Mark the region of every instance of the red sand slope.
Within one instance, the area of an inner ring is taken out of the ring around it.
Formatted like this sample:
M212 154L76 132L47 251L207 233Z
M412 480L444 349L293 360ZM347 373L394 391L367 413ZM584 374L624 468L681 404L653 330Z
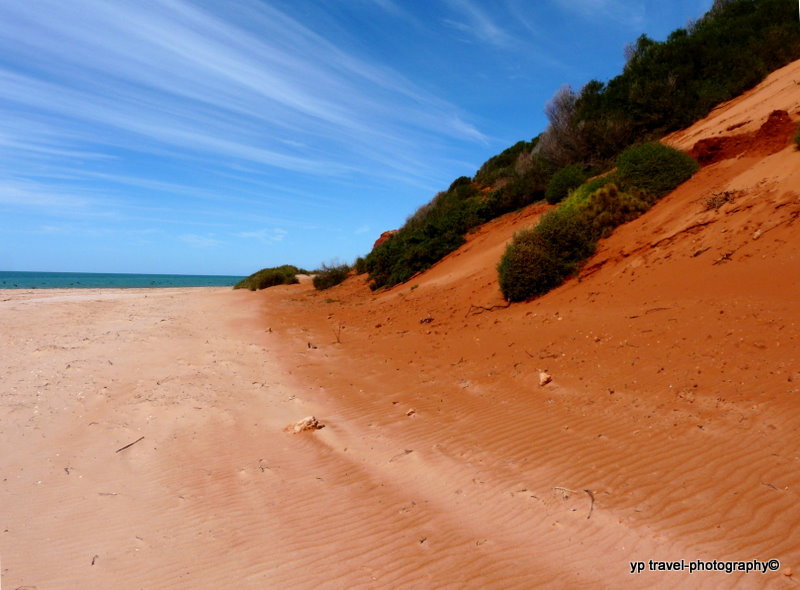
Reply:
M794 63L689 129L666 139L686 151L703 139L737 135L738 148L725 153L638 220L616 230L577 278L541 299L503 309L494 269L507 241L516 229L532 224L543 209L539 205L492 222L471 236L467 244L424 274L386 292L371 294L360 277L320 294L305 286L266 291L266 321L283 347L283 362L300 378L329 428L304 437L302 445L315 444L332 483L318 506L297 505L296 564L312 559L347 583L376 586L529 587L794 587L800 552L800 455L800 288L800 154L789 142L800 113L800 63ZM782 571L766 574L629 573L629 561L655 559L752 560L779 558ZM763 126L777 108L786 111L791 124ZM554 382L540 388L539 370L551 372ZM312 535L307 529L321 511L326 515ZM282 583L299 571L290 567Z

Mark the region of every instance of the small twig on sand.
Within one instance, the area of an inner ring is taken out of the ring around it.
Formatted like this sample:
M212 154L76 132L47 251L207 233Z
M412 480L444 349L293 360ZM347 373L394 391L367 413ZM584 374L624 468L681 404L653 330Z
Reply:
M336 344L341 344L341 339L340 339L343 326L340 322L335 329L333 327L332 329L336 339Z
M92 559L91 564L92 566L95 565L96 561L99 557L99 555L95 554Z
M503 309L507 308L511 306L511 302L507 302L506 304L493 305L488 307L484 306L471 304L465 316L468 317L472 313L473 309L478 310L472 315L477 315L486 311L492 311L495 309Z
M591 500L590 509L587 517L589 520L592 514L595 501L595 499L594 495L592 491L588 489L583 489L584 493L585 491L589 496Z
M404 451L390 458L388 462L391 463L398 459L403 457L411 453L413 453L413 449L405 449Z
M729 261L732 260L732 256L736 251L737 250L733 250L722 254L722 255L713 262L713 265L716 265L724 263Z
M777 491L780 491L777 487L770 483L764 482L761 484Z
M115 452L118 453L136 444L145 438L144 436L143 436L138 439L116 450Z

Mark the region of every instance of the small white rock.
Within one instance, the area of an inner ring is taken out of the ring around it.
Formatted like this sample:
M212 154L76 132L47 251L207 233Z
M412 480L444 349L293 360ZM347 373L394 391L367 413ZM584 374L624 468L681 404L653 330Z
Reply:
M540 371L539 376L539 382L540 386L544 386L548 384L552 381L552 376L546 372L542 371Z

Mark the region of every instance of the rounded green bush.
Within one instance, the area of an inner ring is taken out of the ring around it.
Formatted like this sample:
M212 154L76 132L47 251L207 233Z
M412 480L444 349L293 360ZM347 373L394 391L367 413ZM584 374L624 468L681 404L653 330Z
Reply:
M572 211L564 212L557 210L546 214L535 228L517 233L507 248L498 266L499 284L504 297L509 301L520 301L543 294L562 283L577 268L581 261L593 253L594 249L590 225L583 216Z
M583 184L588 179L588 174L585 168L582 164L572 164L557 171L552 177L545 192L545 197L548 203L555 204L566 198L569 192Z
M506 300L513 302L521 301L534 296L542 295L559 284L562 279L561 266L560 262L534 229L519 232L508 246L498 266L499 282L502 293Z
M623 190L634 188L651 194L657 197L661 197L691 177L699 168L697 163L690 155L658 142L651 142L628 148L619 155L616 161L617 165L616 177L620 183Z
M796 145L797 149L799 149L800 151L800 125L799 123L794 137L794 141Z
M571 266L570 271L575 264L583 260L592 254L595 246L591 228L590 220L579 210L564 210L558 209L543 216L535 230L551 251L558 259Z

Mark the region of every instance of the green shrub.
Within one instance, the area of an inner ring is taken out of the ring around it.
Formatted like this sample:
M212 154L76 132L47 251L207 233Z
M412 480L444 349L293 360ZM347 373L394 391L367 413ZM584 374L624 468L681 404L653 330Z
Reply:
M594 242L591 238L591 229L585 218L575 211L565 211L557 210L546 214L535 228L518 232L508 246L498 266L499 284L504 297L509 301L520 301L543 294L560 284L576 270L581 261L590 255L594 250Z
M364 257L358 257L355 261L353 267L355 271L358 275L368 272L366 261Z
M607 185L614 183L616 179L613 173L596 177L583 183L583 184L573 191L567 199L563 201L560 208L565 209L570 209L585 206L590 196L599 189Z
M482 196L475 186L461 182L453 182L452 190L441 192L430 202L417 210L392 237L368 254L365 260L365 266L370 275L372 289L395 285L403 282L415 274L425 270L464 243L464 235L468 230L482 222L480 211Z
M799 123L794 137L794 141L796 145L797 149L800 149L800 123Z
M507 182L501 187L491 192L479 205L478 214L483 223L506 213L518 210L532 203L543 199L544 194L536 178L531 175L523 175Z
M564 267L570 272L575 269L577 264L594 252L594 241L592 233L590 220L579 210L574 211L557 209L544 215L535 229L556 257L563 262Z
M690 178L699 168L697 162L687 154L658 142L651 142L628 148L619 155L616 161L617 165L616 178L623 190L634 188L649 193L657 198L662 196Z
M499 284L504 297L509 301L516 302L545 293L557 285L563 279L559 270L559 262L548 246L536 232L535 229L519 231L508 246L498 266Z
M548 203L555 204L563 200L571 190L575 189L584 183L589 176L583 164L572 164L557 171L552 177L545 192L545 197Z
M331 265L333 266L324 265L317 271L316 271L312 281L316 290L325 290L341 283L347 278L351 270L349 265L343 264L341 265Z
M277 267L271 267L262 269L240 281L232 288L237 289L245 288L252 291L259 290L278 285L287 284L295 284L299 282L296 276L298 274L304 274L307 272L293 265L284 265Z
M649 209L654 201L646 194L637 192L629 193L621 192L614 183L605 186L592 193L580 212L591 228L592 237L597 240L607 237L616 227L634 219Z

